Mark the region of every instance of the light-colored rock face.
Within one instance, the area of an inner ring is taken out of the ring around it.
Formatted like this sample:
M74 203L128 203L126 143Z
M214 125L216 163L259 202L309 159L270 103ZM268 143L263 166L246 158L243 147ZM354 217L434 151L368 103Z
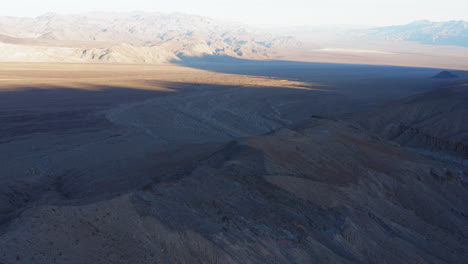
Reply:
M54 62L58 61L67 62L86 62L86 60L81 58L79 49L72 48L54 47L34 46L30 46L18 45L12 44L0 43L0 61L5 62Z
M148 13L137 12L120 14L106 13L95 13L83 15L65 15L49 14L33 18L0 17L0 42L16 45L5 49L0 60L5 61L46 61L68 62L72 61L91 62L152 63L161 63L174 60L181 56L221 55L254 59L264 59L270 57L275 47L285 45L293 40L289 37L273 37L267 34L253 31L244 26L225 23L194 15Z
M4 263L147 263L313 263L462 263L466 258L466 201L468 194L464 173L418 157L346 123L315 118L290 129L284 128L267 135L252 137L212 147L186 148L169 154L172 162L180 162L176 172L162 174L155 170L152 182L141 188L129 189L122 195L106 199L93 199L83 202L68 200L27 210L11 222L0 238L0 261ZM113 184L112 175L101 184ZM194 158L195 164L186 161Z

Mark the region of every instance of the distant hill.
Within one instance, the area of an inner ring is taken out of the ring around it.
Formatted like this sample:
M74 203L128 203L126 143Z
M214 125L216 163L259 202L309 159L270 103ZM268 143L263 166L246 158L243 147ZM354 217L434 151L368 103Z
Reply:
M262 59L269 58L276 47L295 41L291 36L274 36L255 31L243 25L222 22L195 15L136 12L129 13L95 13L72 15L61 15L52 13L33 18L0 17L0 46L4 45L8 52L3 52L0 60L7 61L20 59L30 61L92 61L138 63L153 63L170 61L180 56L222 55L250 59ZM55 54L52 58L49 53Z
M458 76L448 71L443 71L439 73L432 77L434 79L449 79L458 78Z
M450 45L468 47L468 22L463 20L442 22L434 22L426 20L421 20L405 25L383 27L371 29L367 31L367 35L387 40L410 41L418 42L423 44L440 45Z

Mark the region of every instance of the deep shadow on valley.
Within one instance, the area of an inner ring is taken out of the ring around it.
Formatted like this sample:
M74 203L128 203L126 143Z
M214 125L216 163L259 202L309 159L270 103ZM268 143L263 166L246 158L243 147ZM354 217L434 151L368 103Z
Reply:
M241 59L225 56L206 56L202 57L185 57L179 61L172 61L176 64L188 67L224 73L260 76L272 78L321 83L330 86L331 90L340 92L368 104L375 104L387 100L398 99L409 95L431 90L438 87L457 82L448 80L431 80L432 77L441 71L441 69L392 66L363 65L290 61L261 61Z

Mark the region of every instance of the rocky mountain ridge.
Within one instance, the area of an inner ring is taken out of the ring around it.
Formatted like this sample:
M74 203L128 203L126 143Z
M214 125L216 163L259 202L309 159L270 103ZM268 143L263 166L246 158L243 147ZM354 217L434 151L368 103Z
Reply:
M432 45L448 45L468 47L468 21L458 20L439 22L435 22L427 20L420 20L406 25L402 25L376 28L368 30L367 29L365 34L370 37L374 37L380 39L396 41L412 41Z
M79 15L71 15L47 14L33 18L0 17L0 44L10 51L2 53L2 61L16 60L23 58L17 54L25 53L29 54L23 60L32 61L54 60L61 61L146 63L168 62L182 56L222 55L250 59L266 59L273 55L276 47L289 44L298 45L292 36L275 36L253 30L243 25L222 22L194 15L135 12L129 13L94 13ZM51 57L49 53L57 54Z

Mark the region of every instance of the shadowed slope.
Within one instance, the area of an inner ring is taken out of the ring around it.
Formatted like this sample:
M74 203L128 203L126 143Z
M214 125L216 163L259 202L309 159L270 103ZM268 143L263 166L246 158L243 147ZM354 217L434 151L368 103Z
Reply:
M0 256L0 261L8 263L19 260L23 263L130 263L312 263L464 263L467 257L466 251L468 231L466 223L467 208L464 202L468 197L465 172L448 168L406 152L395 146L372 136L353 126L345 123L315 118L292 128L284 128L269 134L237 140L213 149L205 148L199 153L195 163L182 163L178 173L168 172L165 178L154 178L153 182L140 189L112 199L83 205L48 205L26 210L0 239L5 254ZM189 149L184 149L186 153L196 153Z
M455 155L461 157L453 159L457 162L462 162L468 158L468 86L463 84L454 85L428 92L379 106L372 110L367 111L350 115L349 119L357 122L366 128L388 139L393 140L405 146L416 148L425 149L436 154L441 152Z

